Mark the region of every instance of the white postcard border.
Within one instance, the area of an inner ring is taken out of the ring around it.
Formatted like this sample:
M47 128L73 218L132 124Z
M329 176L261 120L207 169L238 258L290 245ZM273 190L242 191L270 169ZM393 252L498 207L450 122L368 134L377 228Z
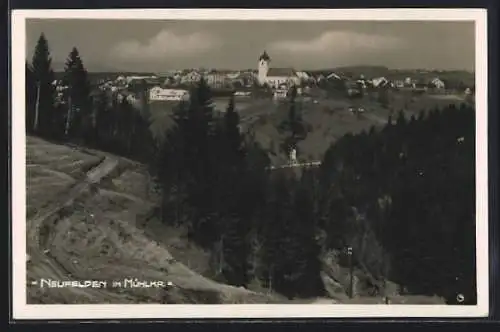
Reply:
M12 116L11 120L12 130L12 215L13 319L47 319L51 320L74 319L116 319L209 318L316 318L344 317L348 318L403 317L472 317L487 316L489 307L488 217L487 100L487 39L486 10L480 9L425 9L296 9L279 10L271 9L131 9L109 10L13 10L11 20L12 46ZM419 21L475 21L476 87L476 173L476 230L478 302L476 306L444 305L348 305L336 304L232 305L153 305L145 304L105 305L27 305L26 300L26 218L25 100L24 96L25 84L26 33L25 22L28 18L49 19L102 19L215 20L280 20Z

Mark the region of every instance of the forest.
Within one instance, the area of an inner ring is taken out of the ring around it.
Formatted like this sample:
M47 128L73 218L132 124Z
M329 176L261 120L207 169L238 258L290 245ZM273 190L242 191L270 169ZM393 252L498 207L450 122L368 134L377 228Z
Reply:
M158 215L165 224L186 227L191 241L210 251L217 281L239 286L246 286L253 283L291 298L319 296L326 293L320 275L322 268L321 255L333 249L344 253L349 246L352 250L352 265L367 271L381 283L390 280L402 286L407 294L441 295L452 302L458 292L462 293L470 304L476 303L475 219L475 109L467 105L422 111L419 116L406 119L401 112L381 129L372 128L359 134L347 134L332 144L325 154L319 168L305 169L301 172L286 170L272 171L267 153L253 137L240 133L237 105L231 99L223 116L216 116L211 106L212 93L203 79L191 90L190 100L179 104L172 115L176 124L159 138L151 134L147 102L139 111L128 103L109 100L104 92L91 99L87 73L76 48L69 53L63 80L70 88L63 103L56 103L48 41L41 35L31 63L26 62L26 133L62 143L70 142L111 152L146 164L162 197ZM292 93L289 120L283 127L291 133L284 146L294 145L304 135L300 116L295 112Z

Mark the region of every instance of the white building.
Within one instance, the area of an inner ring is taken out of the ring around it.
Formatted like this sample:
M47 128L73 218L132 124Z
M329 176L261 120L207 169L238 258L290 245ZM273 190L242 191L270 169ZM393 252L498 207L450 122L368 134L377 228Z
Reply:
M337 80L341 80L341 77L337 74L333 72L331 73L325 78L329 80L333 79Z
M271 59L265 50L259 58L258 71L258 81L260 85L268 84L271 88L275 89L284 84L289 85L300 85L300 79L296 71L292 68L271 68L269 67Z
M153 79L157 79L157 77L153 75L151 76L127 76L125 79L126 83L129 84L133 82L134 81L140 81L142 80L147 81Z
M310 79L310 75L309 77L308 73L302 71L298 71L297 73L296 71L296 74L299 78L300 79L305 82L309 81Z
M181 78L181 83L194 83L199 82L202 76L199 72L195 71L192 71L188 73Z
M389 84L389 80L388 80L384 77L379 77L371 79L373 87L377 88L378 87L383 87L388 85Z
M189 93L187 90L177 89L164 89L160 87L152 87L149 92L149 101L178 101L187 100L189 97Z
M431 82L431 84L435 86L436 88L440 89L444 89L445 87L445 83L441 80L438 78L434 78Z
M214 87L222 87L226 85L227 85L228 81L227 76L219 73L211 73L207 75L206 74L205 78L208 85Z

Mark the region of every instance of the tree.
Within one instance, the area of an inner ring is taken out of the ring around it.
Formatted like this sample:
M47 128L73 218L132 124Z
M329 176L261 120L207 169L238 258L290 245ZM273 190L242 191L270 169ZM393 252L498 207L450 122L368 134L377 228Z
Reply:
M94 135L94 144L102 149L106 149L106 140L108 143L111 138L110 127L111 125L110 120L110 112L111 114L110 105L110 99L106 91L100 91L95 100L94 104L96 115Z
M52 134L54 118L55 114L54 109L54 86L53 88L54 74L52 68L52 62L48 42L43 33L42 33L39 38L34 52L31 67L33 71L34 80L36 85L37 93L35 108L35 112L32 126L34 132L47 136L51 136Z
M291 268L289 258L290 257L287 253L293 243L291 238L290 225L293 215L293 200L291 186L294 179L291 173L278 171L271 181L271 191L266 211L266 221L262 228L262 261L264 266L264 270L262 274L264 284L268 289L286 293L290 296L290 288L285 279Z
M294 216L290 221L290 229L291 227L290 240L284 248L290 268L285 275L290 294L295 296L306 297L318 296L324 291L322 282L320 276L322 265L319 257L321 253L321 248L318 239L317 219L315 203L314 175L309 171L305 169L300 181L297 185L296 193L293 200L294 204L293 208Z
M88 142L89 138L85 133L90 133L93 126L94 120L90 96L90 86L88 80L87 73L82 60L76 47L74 47L69 55L65 65L65 71L63 81L69 88L68 97L68 108L66 118L66 124L65 133L71 137L81 139Z
M217 177L217 157L216 135L211 92L205 81L201 79L198 85L191 90L189 102L181 104L174 114L174 127L167 132L165 143L160 147L161 155L158 161L158 174L162 189L165 205L173 200L176 206L189 205L188 225L190 237L203 246L211 246L217 238L217 230L214 226L216 217L213 207Z
M227 281L232 284L239 285L245 285L248 281L250 245L248 236L251 230L251 220L245 210L245 201L243 193L243 180L246 176L245 155L242 136L239 129L239 116L235 108L234 99L231 98L226 112L224 116L221 131L219 169L220 186L218 188L219 203L217 207L223 214L219 227L220 233L221 253L224 257L225 265L222 271Z

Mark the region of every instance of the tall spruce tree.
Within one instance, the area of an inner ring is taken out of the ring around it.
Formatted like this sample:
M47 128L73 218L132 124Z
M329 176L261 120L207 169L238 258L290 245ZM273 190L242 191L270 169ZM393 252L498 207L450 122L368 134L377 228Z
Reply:
M294 262L292 258L293 252L295 252L294 235L293 187L296 180L293 171L285 170L277 172L273 174L272 189L266 212L267 216L265 225L263 225L262 237L263 255L262 260L265 266L265 270L263 274L263 281L267 288L283 293L289 296L293 296L290 282L287 280L294 271Z
M234 100L231 97L226 113L224 114L220 146L221 154L219 170L219 178L221 182L219 197L222 197L220 208L225 210L220 227L221 244L222 246L221 250L223 255L225 264L222 271L226 280L231 284L240 285L245 285L248 281L250 245L248 236L251 230L251 220L242 210L244 202L243 191L243 184L242 179L246 176L245 159L245 155L242 136L239 129L239 115L235 109Z
M54 88L53 84L54 78L54 73L52 69L52 59L50 53L48 42L44 34L42 33L39 38L32 59L32 68L37 91L36 95L35 112L32 127L34 132L47 136L52 136L54 118L56 114L54 110Z
M213 209L215 196L214 191L216 187L217 158L215 140L216 135L211 92L203 77L198 84L190 92L189 102L181 104L174 114L175 123L172 129L168 130L165 141L162 145L157 167L163 194L165 207L173 201L177 201L176 206L185 205L189 206L189 216L185 218L188 222L189 234L195 241L204 246L211 246L217 238L216 220Z
M288 255L293 267L286 276L292 296L308 297L317 296L324 292L322 281L320 275L322 265L320 260L321 248L318 237L317 218L315 211L314 176L310 170L305 170L297 186L297 190L294 199L294 216L290 222L293 230L291 233L292 241L288 242L288 248L284 248Z
M216 197L214 190L216 188L217 174L217 166L218 164L215 141L215 123L212 97L212 93L204 78L201 78L196 88L192 90L188 111L185 145L184 145L186 161L185 167L189 168L190 174L190 179L188 182L189 199L191 204L195 209L195 217L193 221L192 229L194 238L202 245L212 245L217 237L216 222L216 211L213 211L214 201Z
M66 116L66 124L65 133L71 138L85 141L89 140L88 134L92 133L93 121L93 113L90 96L90 86L87 73L79 53L75 46L71 51L66 62L63 82L69 87L68 96L68 108Z

